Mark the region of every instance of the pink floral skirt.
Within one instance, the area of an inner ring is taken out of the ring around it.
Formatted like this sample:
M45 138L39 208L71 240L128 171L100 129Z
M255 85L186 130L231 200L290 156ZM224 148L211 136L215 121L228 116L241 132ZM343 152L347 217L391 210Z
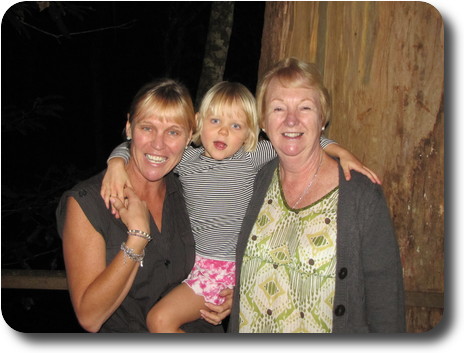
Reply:
M235 284L235 262L231 261L225 261L209 259L196 255L195 263L191 272L187 278L183 282L187 284L195 293L204 297L206 302L212 303L216 305L221 305L225 299L218 295L222 290L228 288L233 288Z

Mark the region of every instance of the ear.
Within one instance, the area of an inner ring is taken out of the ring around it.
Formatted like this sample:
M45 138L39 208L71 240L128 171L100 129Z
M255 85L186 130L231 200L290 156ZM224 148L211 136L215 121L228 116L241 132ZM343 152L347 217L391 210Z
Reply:
M127 116L126 128L125 129L126 136L128 140L131 139L132 139L131 123L129 121L129 113Z
M266 133L267 125L267 121L268 120L264 119L261 124L261 130Z

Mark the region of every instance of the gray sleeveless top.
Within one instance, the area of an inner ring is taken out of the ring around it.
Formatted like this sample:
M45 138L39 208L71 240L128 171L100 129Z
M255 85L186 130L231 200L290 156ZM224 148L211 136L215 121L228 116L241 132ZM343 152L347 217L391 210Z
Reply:
M163 296L187 277L194 263L195 250L193 237L180 183L171 172L165 177L167 188L163 209L163 226L160 233L151 217L150 224L151 233L153 240L146 246L143 266L139 270L130 291L120 306L103 325L100 332L147 332L146 323L146 315L153 305ZM106 243L106 261L108 265L119 251L121 243L127 239L127 229L120 219L116 219L106 207L100 195L100 189L104 172L82 182L63 194L59 203L56 213L58 231L61 237L66 213L66 198L74 197L93 226L101 235ZM199 320L184 326L185 330L191 332L223 332L222 327L210 325L203 320Z

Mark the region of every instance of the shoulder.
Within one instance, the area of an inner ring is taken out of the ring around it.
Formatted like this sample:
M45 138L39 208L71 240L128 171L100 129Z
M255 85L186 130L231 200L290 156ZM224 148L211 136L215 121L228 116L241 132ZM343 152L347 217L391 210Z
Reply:
M339 185L340 201L345 204L346 203L360 202L369 203L380 201L384 201L385 197L381 186L372 182L369 178L362 174L355 171L351 171L351 179L347 182L343 173L341 166L339 164Z
M350 181L346 181L343 171L340 165L339 166L340 185L341 184L345 184L345 186L350 185L352 188L372 190L381 190L381 186L377 184L372 182L368 177L356 171L352 170L351 171L351 179Z
M270 141L268 140L262 139L260 140L259 140L255 150L254 149L251 153L262 155L266 155L271 156L266 160L268 161L276 156L275 150L274 149Z
M189 146L185 150L183 154L182 161L187 160L194 158L196 158L201 155L204 151L204 149L202 146L198 147Z
M273 148L272 144L269 140L265 139L261 139L258 141L257 148L267 149L271 149Z
M103 178L105 170L98 174L78 183L69 190L65 192L63 196L67 195L68 196L72 196L76 198L86 199L90 198L94 198L96 196L100 197L100 191Z
M56 216L59 234L62 230L66 216L68 203L67 202L68 198L71 197L75 199L84 213L91 222L95 219L95 220L99 219L102 212L109 213L103 199L100 194L101 185L104 173L104 171L96 175L78 183L69 190L65 191L60 198L56 212Z
M187 169L194 163L197 163L202 160L199 158L204 151L204 147L197 147L189 146L184 152L182 156L181 160L174 169L176 173L182 173Z
M166 175L165 178L166 183L167 191L168 194L177 193L183 194L183 190L182 185L178 177L171 171L171 172Z
M278 166L279 165L279 161L278 157L276 157L265 164L260 170L257 175L255 179L255 189L256 189L263 185L268 186L271 180L275 170Z
M279 163L279 161L278 157L275 157L275 158L266 163L262 168L260 172L260 174L262 174L273 173L274 171L277 167Z

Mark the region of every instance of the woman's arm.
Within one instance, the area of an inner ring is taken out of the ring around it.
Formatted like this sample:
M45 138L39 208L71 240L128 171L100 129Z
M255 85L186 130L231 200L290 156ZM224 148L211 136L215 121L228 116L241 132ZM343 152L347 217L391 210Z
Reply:
M124 195L124 188L127 186L132 188L130 181L125 169L126 164L130 158L128 143L124 142L116 147L111 153L107 161L108 166L104 176L100 193L105 202L106 207L110 208L110 198L113 197L120 199L122 202ZM116 218L120 218L117 212L112 206L112 211Z
M345 177L348 182L351 178L351 170L354 170L366 176L374 183L381 184L381 180L373 171L368 168L361 162L351 153L347 150L336 143L329 143L324 149L330 156L335 157L340 159L340 163L344 172Z
M106 267L106 246L103 238L91 224L75 199L71 197L67 201L67 210L63 233L63 248L69 289L73 306L79 322L84 329L91 332L98 332L102 325L119 306L126 296L132 285L140 264L128 258L120 251L110 264ZM125 211L123 215L132 219L129 224L130 229L138 229L149 232L148 217L145 221L144 209L129 198L128 203L128 208L132 206L131 212ZM133 249L135 254L141 254L148 241L140 237L128 236L126 243L127 248Z
M100 194L104 200L107 208L110 208L110 198L116 198L120 200L120 201L124 200L124 191L125 187L133 188L128 175L125 168L125 163L123 159L118 157L115 157L108 161L108 166L103 179ZM111 207L113 213L119 219L119 215L114 207Z

